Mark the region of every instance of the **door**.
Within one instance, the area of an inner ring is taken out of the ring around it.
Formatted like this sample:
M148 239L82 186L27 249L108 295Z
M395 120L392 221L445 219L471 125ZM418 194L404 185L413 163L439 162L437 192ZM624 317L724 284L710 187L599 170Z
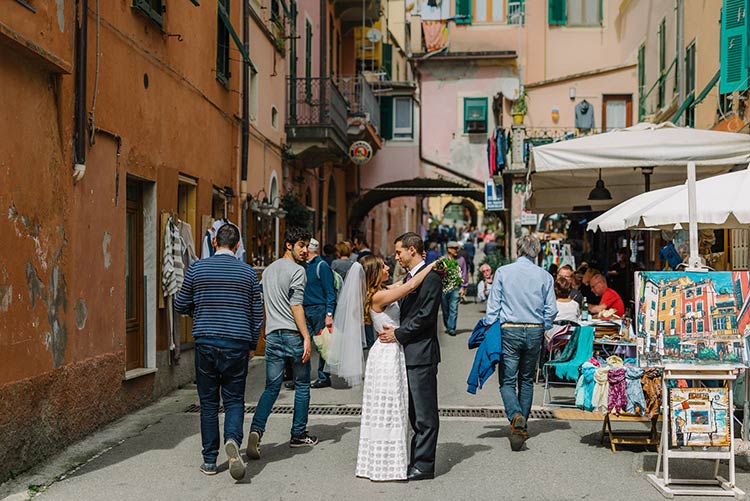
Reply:
M178 184L178 201L177 210L179 218L185 223L190 225L194 238L195 238L197 218L197 180L180 174ZM180 324L180 341L182 345L193 342L192 333L192 318L188 316L182 316Z
M603 132L628 127L632 125L632 95L605 95L603 98L602 121L603 127Z
M127 184L126 233L126 370L130 370L144 367L144 295L143 250L144 246L143 237L143 192L141 184L128 179Z

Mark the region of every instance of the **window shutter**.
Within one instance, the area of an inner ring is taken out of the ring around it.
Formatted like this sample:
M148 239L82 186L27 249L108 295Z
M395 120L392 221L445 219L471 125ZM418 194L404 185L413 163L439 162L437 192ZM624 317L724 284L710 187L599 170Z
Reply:
M747 0L725 0L722 7L720 61L720 80L719 89L721 94L747 90L748 84L747 17Z
M393 138L393 97L389 96L383 96L380 100L380 126L382 138L387 140Z
M456 0L456 18L455 20L456 24L471 24L472 18L472 0Z
M392 80L392 44L384 43L383 42L382 46L383 68L386 74L386 78L389 80Z
M549 0L549 8L548 25L567 25L567 17L566 0Z

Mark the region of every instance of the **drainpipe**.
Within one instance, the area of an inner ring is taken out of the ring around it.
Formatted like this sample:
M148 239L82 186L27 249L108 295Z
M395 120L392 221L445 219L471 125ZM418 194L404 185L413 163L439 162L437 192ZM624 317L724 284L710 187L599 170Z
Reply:
M88 0L79 0L77 3L75 41L75 70L74 85L75 89L74 100L74 167L72 175L74 182L78 182L84 177L86 169L86 147L87 134L86 129L87 125L86 112L86 80L87 58L87 34Z
M246 185L248 174L249 125L249 91L248 87L250 67L248 63L243 61L242 68L242 81L243 83L241 91L242 107L242 130L241 153L241 181L242 187L241 192L243 201L247 190ZM243 1L242 5L243 37L243 44L247 53L249 54L249 6L248 1Z
M677 9L676 29L677 47L677 69L678 91L678 108L682 106L685 98L684 92L685 88L685 55L684 32L684 4L683 0L677 0L676 10ZM685 113L682 113L677 124L680 126L685 126Z
M296 123L297 114L296 109L296 90L297 68L297 5L296 0L290 0L290 50L289 79L288 101L289 103L289 118L292 123Z

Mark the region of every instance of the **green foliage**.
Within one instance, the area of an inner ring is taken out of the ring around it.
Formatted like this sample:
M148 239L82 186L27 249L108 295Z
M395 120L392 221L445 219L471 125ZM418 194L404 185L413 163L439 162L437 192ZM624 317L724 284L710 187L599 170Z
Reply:
M288 227L294 227L307 228L309 224L311 215L309 210L301 201L296 193L292 192L286 192L281 200L281 204L286 213L286 223Z
M434 268L442 277L443 293L446 293L461 287L463 281L460 268L457 260L446 258L441 258L436 264Z
M665 347L670 348L675 348L673 349L679 348L680 344L680 338L677 336L665 336L664 339L664 343Z
M513 103L511 110L511 115L526 115L528 111L527 94L525 90L523 90L518 99Z

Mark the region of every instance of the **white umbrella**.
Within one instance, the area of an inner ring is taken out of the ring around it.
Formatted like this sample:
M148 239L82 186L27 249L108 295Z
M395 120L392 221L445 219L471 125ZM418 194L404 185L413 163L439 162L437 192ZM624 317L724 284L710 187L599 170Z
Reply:
M588 230L615 231L650 228L672 229L678 226L689 226L688 201L688 185L686 184L656 190L639 195L618 205L591 221L587 226ZM750 170L744 170L711 177L696 182L696 222L701 229L725 228L747 228L750 219Z
M729 171L734 165L750 163L750 135L677 127L672 123L654 124L642 123L628 128L535 147L531 154L526 208L540 213L571 212L577 205L579 210L604 210L644 192L644 179L640 173L649 174L652 189L673 186L684 181L686 164L693 161L698 167L697 176L701 178ZM601 171L602 178L612 195L612 200L591 201L586 200Z

